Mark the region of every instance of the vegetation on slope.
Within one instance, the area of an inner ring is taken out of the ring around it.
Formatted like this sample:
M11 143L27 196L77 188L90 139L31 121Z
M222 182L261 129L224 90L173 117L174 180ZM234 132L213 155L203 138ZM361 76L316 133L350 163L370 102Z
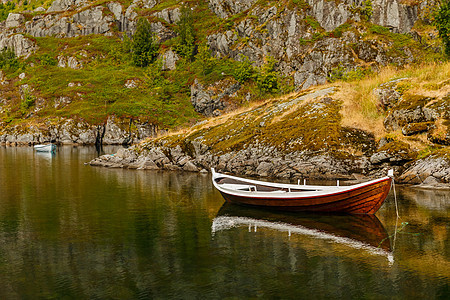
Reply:
M206 85L232 77L242 84L235 101L237 106L247 105L243 96L250 92L257 101L294 91L292 81L282 77L274 68L276 63L268 56L266 65L256 69L245 56L238 62L228 58L212 58L206 46L206 36L220 30L233 29L238 21L253 17L246 11L222 20L211 12L206 1L174 1L162 1L153 8L138 11L139 15L151 20L157 19L151 14L170 7L182 7L182 20L177 24L168 24L178 35L146 50L139 55L137 38L131 40L119 32L109 37L96 35L67 38L44 37L40 38L28 37L37 43L38 51L26 59L16 59L5 51L0 59L1 66L10 84L2 87L4 98L9 102L1 118L10 125L22 122L28 122L30 118L42 119L51 116L83 119L93 123L102 123L110 115L145 120L164 128L172 128L192 124L202 117L194 111L190 101L190 87L196 79ZM370 92L380 81L369 83L363 80L357 86L352 81L362 79L373 72L370 66L362 66L353 70L338 67L330 71L329 80L339 82L338 94L344 90L353 97L342 97L340 104L344 112L341 122L346 125L371 131L378 137L383 136L382 115L377 109ZM390 45L392 56L405 54L400 50L407 46L416 51L415 56L428 60L442 59L441 55L429 50L424 50L421 44L405 34L395 34L383 27L373 25L364 20L357 24L347 22L331 32L326 32L313 17L307 16L304 21L314 30L313 41L328 37L339 37L346 31L362 31L362 39L374 38ZM172 71L161 71L161 59L156 59L156 50L161 55L169 48L174 48L181 58L177 63L177 69ZM39 6L48 8L52 1L30 0L3 5L3 12L27 10L31 10ZM278 5L284 9L289 9L294 5L300 9L307 9L308 5L303 1L257 1L260 6ZM83 67L78 69L58 67L58 60L71 57L82 63ZM374 78L382 78L384 72L399 72L402 77L409 69L399 71L393 66ZM18 87L26 83L30 89L20 92ZM25 79L17 79L20 73L25 73ZM65 96L68 103L58 105ZM370 17L369 7L365 7L365 14ZM145 56L145 63L135 63ZM287 118L297 119L295 112ZM104 1L94 1L92 5L104 3ZM346 111L352 106L353 113ZM424 25L421 30L429 30ZM240 39L237 43L246 43ZM121 2L130 4L127 0Z
M450 105L449 99L444 97L450 93L450 62L440 64L431 63L406 68L400 71L388 66L378 74L365 79L348 82L340 81L276 98L254 103L237 111L203 122L189 128L147 141L140 146L140 150L157 144L172 147L180 144L184 150L194 141L199 141L206 145L212 153L222 154L261 145L265 148L273 147L282 153L290 154L294 151L307 151L326 152L344 158L349 154L356 155L364 154L369 155L375 150L375 142L385 137L390 142L378 150L397 153L403 151L408 158L423 157L431 154L448 153L448 147L437 145L428 140L425 133L408 136L402 135L401 130L388 133L384 130L383 121L387 114L381 109L377 99L373 94L373 90L383 83L400 78L408 78L400 87L405 95L421 95L438 99L442 99L440 104L435 101L434 105ZM448 116L443 115L444 120L449 120Z

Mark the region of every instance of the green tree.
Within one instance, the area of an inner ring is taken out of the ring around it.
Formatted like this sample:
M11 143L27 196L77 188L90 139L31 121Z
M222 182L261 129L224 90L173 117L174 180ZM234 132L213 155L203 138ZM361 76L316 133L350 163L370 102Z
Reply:
M177 53L186 58L192 61L194 57L195 53L195 38L194 23L193 19L192 10L186 6L181 7L181 14L180 19L177 25L178 25L179 42L175 48Z
M435 19L435 24L439 32L439 35L442 40L444 44L444 49L445 53L449 58L450 56L450 0L442 0L440 6L440 7L436 14Z
M151 29L151 25L147 19L142 18L138 20L137 27L136 31L132 38L131 46L132 54L132 60L134 65L142 67L146 67L148 65L157 57L158 53L159 46L153 33Z
M10 69L15 70L19 68L20 64L17 58L13 49L9 49L5 47L5 48L0 51L0 69L7 70L5 69Z
M275 60L271 57L269 57L266 62L261 68L258 75L257 80L257 85L261 92L274 92L278 90L278 79L276 71L274 70L275 64Z
M233 75L236 80L241 84L254 77L255 71L253 66L252 63L248 57L241 55L241 60L238 64L237 68L234 70Z
M202 70L203 75L209 74L212 70L215 64L215 58L211 56L211 54L208 46L206 42L203 43L203 44L199 46L199 50L196 56L196 60L200 66Z

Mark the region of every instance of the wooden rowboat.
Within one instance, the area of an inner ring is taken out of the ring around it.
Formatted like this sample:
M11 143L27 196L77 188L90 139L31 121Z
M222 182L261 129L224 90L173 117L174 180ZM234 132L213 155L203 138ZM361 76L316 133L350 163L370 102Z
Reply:
M257 206L280 210L297 211L330 212L334 212L364 214L374 214L381 206L385 200L390 190L392 180L393 172L389 171L389 176L358 184L347 186L326 186L285 184L259 181L255 180L241 178L224 174L217 173L212 168L212 180L214 185L222 195L226 201L233 203L250 206Z

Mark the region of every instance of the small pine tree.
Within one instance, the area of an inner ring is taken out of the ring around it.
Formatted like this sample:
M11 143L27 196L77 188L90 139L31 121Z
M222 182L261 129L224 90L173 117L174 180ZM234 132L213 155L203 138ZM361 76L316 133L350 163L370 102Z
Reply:
M266 64L262 66L258 75L257 80L257 85L260 91L263 92L268 92L272 93L278 90L278 79L276 71L274 70L275 64L275 60L271 57L270 56L267 60Z
M16 57L14 49L9 49L5 47L5 48L0 51L0 68L3 69L15 69L19 68L19 62Z
M142 18L138 20L137 28L132 38L131 47L133 64L137 66L144 67L148 65L156 58L158 54L158 50L159 46L153 33L151 29L151 25L147 19Z
M442 0L441 3L440 7L435 17L435 24L439 32L439 35L442 40L444 44L444 49L445 53L449 58L450 56L450 0Z
M175 48L178 54L192 61L194 57L195 53L195 37L194 24L192 12L190 8L184 5L181 9L181 14L180 19L178 23L179 44Z
M211 72L215 64L215 58L211 56L211 54L208 46L206 42L199 46L199 50L196 56L196 60L200 63L203 75L205 75Z
M255 71L254 67L253 67L252 63L248 57L242 55L241 58L241 62L239 62L233 73L234 78L238 81L238 82L243 83L249 80L253 77L254 77Z

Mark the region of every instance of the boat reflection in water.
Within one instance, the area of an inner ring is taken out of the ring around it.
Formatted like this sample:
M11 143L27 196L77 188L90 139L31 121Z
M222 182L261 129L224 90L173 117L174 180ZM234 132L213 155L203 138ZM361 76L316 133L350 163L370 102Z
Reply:
M394 260L389 237L383 225L375 215L362 214L358 215L352 214L339 215L333 214L293 213L285 213L277 212L256 208L244 207L228 203L225 203L219 211L212 224L212 234L233 228L238 227L248 226L249 231L255 231L259 228L267 228L283 232L287 232L289 237L293 234L298 234L345 245L357 249L363 250L371 254L385 256L391 265Z

